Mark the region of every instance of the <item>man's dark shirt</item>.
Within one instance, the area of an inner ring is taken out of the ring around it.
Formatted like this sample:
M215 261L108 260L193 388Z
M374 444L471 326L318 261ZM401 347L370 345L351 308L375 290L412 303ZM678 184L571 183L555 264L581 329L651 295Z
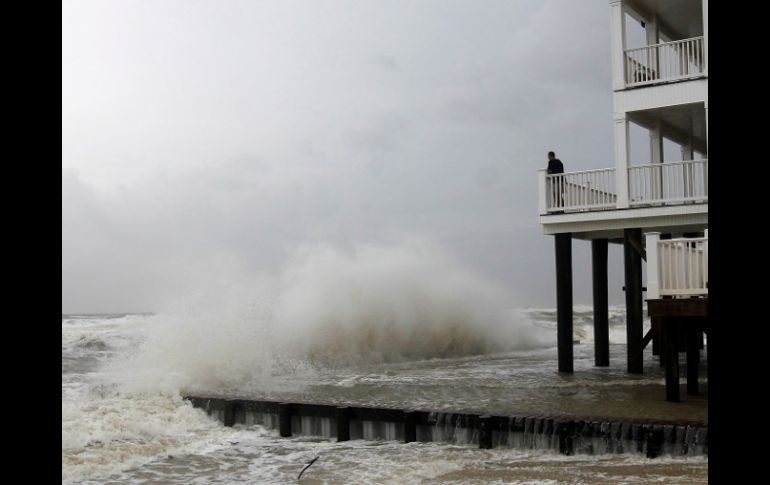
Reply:
M547 174L553 174L564 173L564 170L562 162L559 159L555 158L550 160L549 160L547 168Z

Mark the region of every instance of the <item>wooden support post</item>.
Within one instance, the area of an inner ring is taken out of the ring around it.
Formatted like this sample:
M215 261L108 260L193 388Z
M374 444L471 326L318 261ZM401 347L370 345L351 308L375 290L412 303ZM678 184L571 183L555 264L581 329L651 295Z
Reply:
M335 413L337 432L337 442L350 440L350 408L348 407L342 406L337 408Z
M407 443L414 442L417 440L416 435L416 419L414 411L404 411L404 442Z
M643 349L642 345L643 333L642 308L642 285L641 256L632 243L641 244L641 228L624 229L624 238L625 294L627 318L627 372L639 374L643 373Z
M687 361L686 369L687 375L687 395L698 395L698 384L700 353L700 337L701 331L697 328L693 326L688 326L686 331L687 335L686 355Z
M708 340L704 343L704 347L706 354L706 381L708 385L710 382L709 376L710 370L710 361L711 351L710 342L712 341ZM708 316L704 321L704 333L708 332Z
M652 354L655 356L660 356L660 334L658 317L651 317L652 342Z
M492 449L492 437L491 420L491 416L479 416L478 420L479 432L479 449Z
M644 337L642 341L642 349L646 348L649 343L653 340L654 334L654 330L651 328Z
M572 277L571 238L571 233L555 234L556 270L557 324L558 371L573 373L573 322Z
M596 239L591 241L592 249L593 283L594 327L595 357L595 366L609 366L609 339L608 306L608 239Z
M664 353L666 354L665 363L666 400L672 402L680 402L679 379L679 364L677 338L677 321L673 318L663 318L662 326L662 330L664 334Z
M687 334L686 329L684 325L678 325L677 340L677 348L679 352L686 352L687 346Z
M290 403L280 403L278 412L279 418L279 433L281 437L292 437L291 411L292 407Z
M663 317L654 317L657 323L657 336L660 341L659 356L659 363L660 367L665 367L665 365L667 354L666 347L667 343L667 334L663 325L664 321Z

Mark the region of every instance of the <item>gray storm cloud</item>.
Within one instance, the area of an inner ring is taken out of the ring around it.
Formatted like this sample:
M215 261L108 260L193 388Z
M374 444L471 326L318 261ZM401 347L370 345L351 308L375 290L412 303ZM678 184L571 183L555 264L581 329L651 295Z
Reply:
M293 249L308 244L329 244L342 248L358 244L389 244L411 234L432 241L480 274L507 289L512 306L554 306L553 245L537 224L536 170L545 165L545 152L555 150L570 171L613 166L608 12L606 2L542 1L399 1L164 2L66 0L62 5L62 312L154 311L166 300L200 286L249 279L249 275L278 272ZM575 302L590 302L590 250L587 243L574 242ZM622 302L621 250L611 248L611 299Z

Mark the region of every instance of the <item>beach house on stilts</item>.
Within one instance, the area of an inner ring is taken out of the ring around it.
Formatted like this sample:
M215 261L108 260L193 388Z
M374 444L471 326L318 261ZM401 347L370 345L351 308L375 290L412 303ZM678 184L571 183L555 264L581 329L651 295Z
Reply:
M560 372L573 372L572 272L571 249L573 240L591 241L592 253L595 342L595 365L609 366L608 305L608 243L623 244L627 323L627 372L643 373L643 350L650 342L666 369L666 400L679 401L679 351L687 351L687 393L698 394L698 367L704 334L708 327L708 0L609 0L610 15L614 140L614 161L587 171L548 175L544 169L538 172L540 221L544 234L555 236L558 338L558 367ZM630 164L630 123L649 131L649 158L644 164ZM681 147L681 157L671 160L664 158L664 138ZM629 28L642 29L642 45L633 47L629 41ZM652 326L646 336L643 331L643 308L646 303ZM646 264L646 288L642 280L642 264Z

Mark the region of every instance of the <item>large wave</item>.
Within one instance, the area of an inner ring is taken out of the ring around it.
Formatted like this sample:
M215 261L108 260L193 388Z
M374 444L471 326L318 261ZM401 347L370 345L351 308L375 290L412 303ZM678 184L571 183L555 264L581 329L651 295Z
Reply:
M213 287L156 316L147 327L147 336L134 354L113 366L135 388L189 388L222 390L252 388L263 390L301 384L302 379L283 380L275 377L290 374L311 377L316 366L340 366L466 356L554 345L554 332L533 325L529 317L510 308L510 298L504 289L472 273L434 244L416 239L393 245L360 245L347 251L327 245L308 246L296 251L276 277L240 281L238 286Z

